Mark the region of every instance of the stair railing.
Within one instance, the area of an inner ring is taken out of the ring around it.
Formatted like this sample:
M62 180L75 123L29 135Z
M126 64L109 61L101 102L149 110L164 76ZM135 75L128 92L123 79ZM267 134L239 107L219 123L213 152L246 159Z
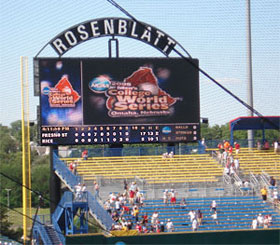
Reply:
M33 235L34 239L36 237L35 233L38 232L39 236L40 234L41 240L42 240L44 244L52 244L52 243L45 229L45 226L41 221L39 217L40 216L36 216L36 217L34 221ZM36 243L39 244L39 241Z
M89 209L94 216L99 220L106 229L108 231L111 229L112 225L114 222L108 212L104 209L93 195L89 192L88 193L88 203Z

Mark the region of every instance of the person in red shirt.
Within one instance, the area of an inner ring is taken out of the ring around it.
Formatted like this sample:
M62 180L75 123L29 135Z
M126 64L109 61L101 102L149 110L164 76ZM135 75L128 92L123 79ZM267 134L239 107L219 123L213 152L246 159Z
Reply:
M73 174L74 166L73 168L73 163L72 161L69 165L69 169Z
M233 151L233 147L231 145L228 147L228 151L230 155L231 155Z
M240 144L236 142L234 142L235 151L238 156L240 149Z
M137 224L135 228L139 233L142 233L142 227L138 221Z
M87 160L88 158L88 151L86 150L85 149L82 153L82 158L83 160Z

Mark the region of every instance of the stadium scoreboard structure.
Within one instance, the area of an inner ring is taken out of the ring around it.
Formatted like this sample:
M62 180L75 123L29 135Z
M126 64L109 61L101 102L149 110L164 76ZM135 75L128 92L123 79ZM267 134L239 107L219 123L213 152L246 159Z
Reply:
M199 78L198 69L185 60L178 58L34 58L34 65L35 69L34 76L40 83L40 143L45 146L58 145L79 145L102 144L137 143L191 142L199 141L200 133L199 87ZM192 63L198 66L198 59L190 59Z

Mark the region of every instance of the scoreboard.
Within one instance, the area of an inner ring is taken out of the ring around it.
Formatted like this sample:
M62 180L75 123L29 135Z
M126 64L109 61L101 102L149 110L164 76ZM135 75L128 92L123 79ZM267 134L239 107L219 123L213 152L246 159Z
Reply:
M80 145L126 143L192 142L199 140L200 131L199 94L199 84L198 71L185 60L176 58L65 58L34 58L34 65L39 68L33 76L39 79L40 89L40 137L41 145ZM198 66L198 60L192 58L192 62Z

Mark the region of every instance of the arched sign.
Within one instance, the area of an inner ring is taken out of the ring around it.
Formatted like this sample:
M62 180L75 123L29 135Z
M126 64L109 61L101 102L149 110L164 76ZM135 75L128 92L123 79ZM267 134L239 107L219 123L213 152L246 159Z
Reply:
M50 44L55 51L59 56L63 55L72 48L84 42L94 38L109 36L121 36L136 39L140 41L144 42L152 46L160 51L167 56L168 56L177 43L174 39L162 31L152 26L142 22L135 21L131 19L123 18L111 18L104 18L96 19L84 22L71 27L58 35L50 41L47 45Z

